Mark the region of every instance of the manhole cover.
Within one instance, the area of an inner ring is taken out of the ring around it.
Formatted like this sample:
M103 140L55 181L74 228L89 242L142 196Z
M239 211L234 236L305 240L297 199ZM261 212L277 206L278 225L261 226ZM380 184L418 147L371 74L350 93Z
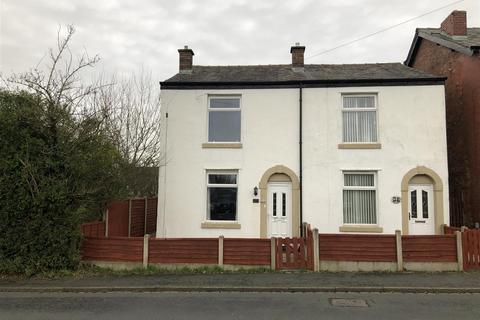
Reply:
M367 307L369 306L366 301L367 300L361 299L351 299L335 298L331 298L330 300L329 298L331 306L344 307Z

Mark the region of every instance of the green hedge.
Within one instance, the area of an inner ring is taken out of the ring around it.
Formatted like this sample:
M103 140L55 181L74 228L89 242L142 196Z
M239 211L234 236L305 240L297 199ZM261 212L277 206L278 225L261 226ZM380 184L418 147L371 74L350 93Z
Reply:
M122 193L119 172L122 162L119 154L102 130L98 119L76 117L60 106L46 105L38 96L24 92L11 92L3 90L0 94L0 272L31 274L50 270L71 269L76 267L79 261L79 248L81 237L79 227L81 223L98 215L105 200L115 197Z

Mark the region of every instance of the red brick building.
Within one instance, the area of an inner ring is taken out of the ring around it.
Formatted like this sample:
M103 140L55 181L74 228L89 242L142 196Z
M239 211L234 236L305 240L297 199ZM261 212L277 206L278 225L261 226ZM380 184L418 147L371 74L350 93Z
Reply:
M451 225L458 226L462 225L473 226L476 222L480 222L480 28L467 28L467 16L465 11L453 11L442 23L440 28L417 28L405 65L430 73L449 77L445 83L446 97L447 139L448 149Z

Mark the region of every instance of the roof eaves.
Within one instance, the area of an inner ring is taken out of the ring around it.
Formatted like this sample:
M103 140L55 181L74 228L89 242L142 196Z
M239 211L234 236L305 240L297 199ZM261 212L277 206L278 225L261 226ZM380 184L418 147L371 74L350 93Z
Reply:
M219 82L205 81L206 82L194 81L190 82L184 81L166 81L160 82L161 89L225 89L272 88L293 88L297 87L301 84L305 87L343 87L366 86L384 86L407 85L420 85L443 84L447 77L420 77L418 78L408 78L366 79L349 79L327 80L300 80L278 81L253 81Z

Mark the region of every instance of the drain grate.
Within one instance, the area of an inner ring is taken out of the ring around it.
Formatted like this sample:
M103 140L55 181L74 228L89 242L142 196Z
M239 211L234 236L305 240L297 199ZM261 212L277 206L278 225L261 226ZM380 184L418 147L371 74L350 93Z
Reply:
M331 305L333 306L340 307L369 307L368 303L363 299L352 299L334 298L330 298L329 300Z

